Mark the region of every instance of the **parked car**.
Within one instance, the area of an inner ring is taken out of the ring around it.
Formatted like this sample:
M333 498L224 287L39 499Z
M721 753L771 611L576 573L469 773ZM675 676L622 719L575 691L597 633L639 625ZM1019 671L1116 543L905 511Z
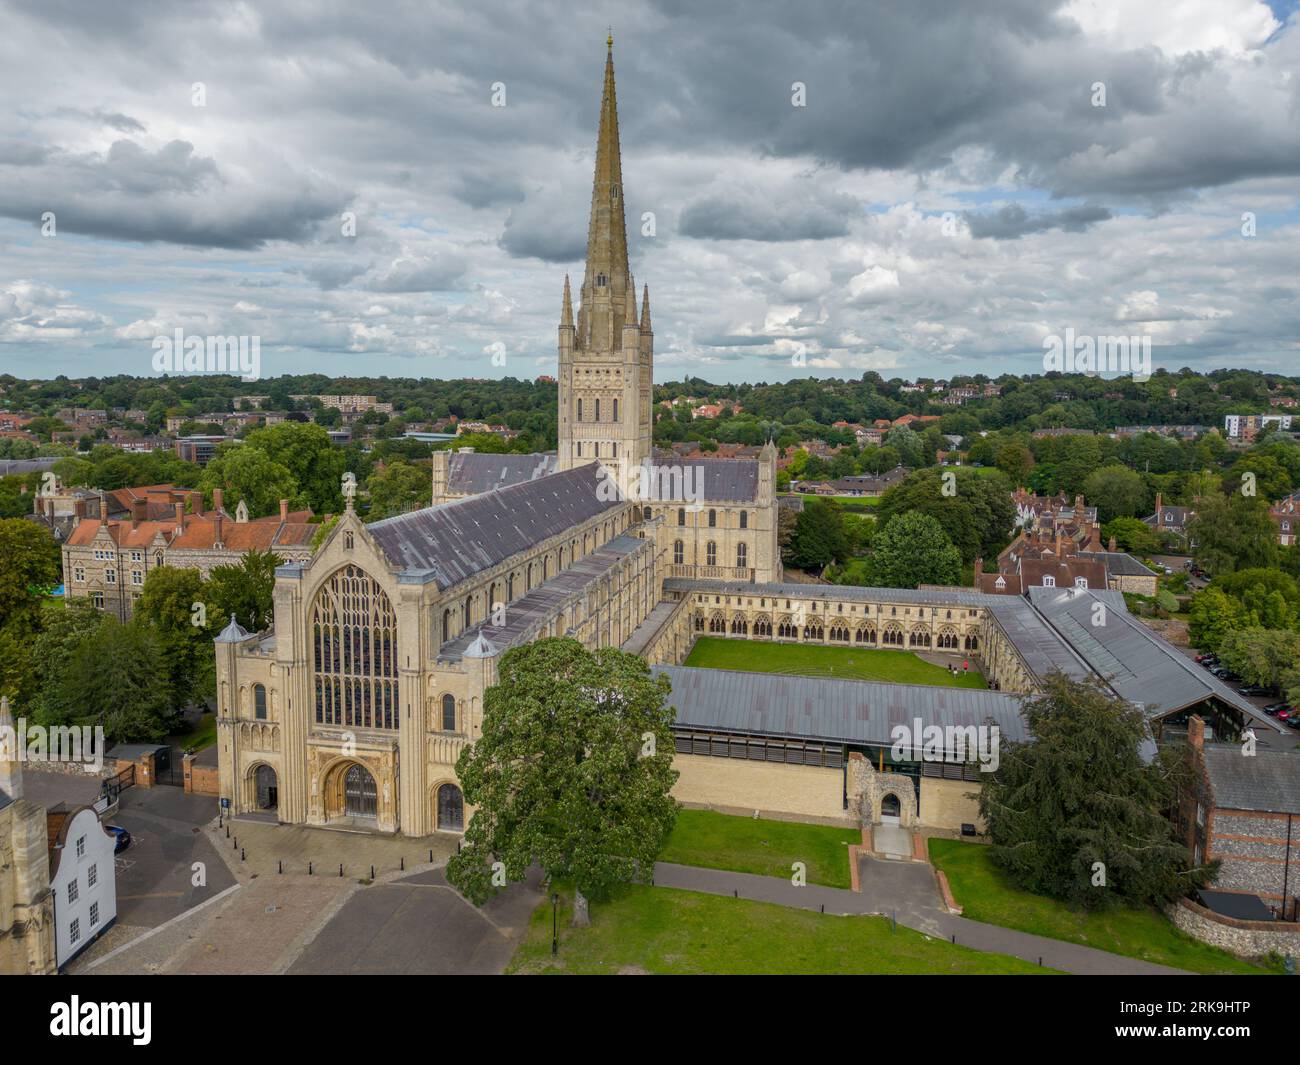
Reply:
M130 846L132 839L131 834L125 829L119 826L111 825L104 825L105 830L110 834L114 836L116 840L114 853L117 854L125 850Z
M1293 729L1300 730L1300 711L1296 711L1286 720L1286 724Z
M1202 664L1210 660L1216 660L1217 656L1210 652L1203 652L1195 655L1195 661Z
M1291 704L1284 702L1280 702L1267 705L1263 708L1265 713L1271 716L1276 716L1280 711L1289 709Z
M1213 669L1218 666L1219 662L1216 656L1210 655L1200 659L1200 664L1207 669Z
M1257 685L1247 685L1238 689L1238 694L1249 696L1261 696L1269 694L1270 689Z

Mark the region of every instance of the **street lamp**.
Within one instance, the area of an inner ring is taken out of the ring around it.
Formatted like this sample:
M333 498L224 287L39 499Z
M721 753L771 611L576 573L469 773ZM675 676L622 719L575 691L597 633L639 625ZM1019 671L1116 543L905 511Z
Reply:
M551 898L553 909L552 955L555 956L558 951L558 905L559 897L558 893L552 893Z

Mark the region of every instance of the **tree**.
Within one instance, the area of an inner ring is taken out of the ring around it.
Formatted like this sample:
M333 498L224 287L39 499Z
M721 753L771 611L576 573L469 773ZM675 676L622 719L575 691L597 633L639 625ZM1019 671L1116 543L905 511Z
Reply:
M147 626L133 622L125 625L106 615L98 626L72 646L66 670L42 692L43 725L101 726L109 744L125 742L156 742L164 738L174 720L169 709L168 675Z
M298 488L297 499L318 513L335 512L342 508L341 481L345 468L344 453L333 445L326 430L320 425L287 421L255 430L246 437L244 446L262 450L278 464L289 471Z
M383 469L374 471L365 483L370 495L369 520L377 520L429 505L432 497L432 487L429 469L415 466L401 460L392 460Z
M61 572L61 556L59 548L47 530L33 522L16 518L0 520L0 630L11 628L19 635L34 632L38 625L39 606L45 592L58 584Z
M886 524L896 517L911 512L923 513L937 520L966 563L971 563L978 557L994 558L1006 542L1014 521L1015 511L1009 487L1002 475L985 476L973 470L960 469L926 469L913 472L902 482L887 490L882 496L876 509L877 520Z
M1192 869L1187 848L1177 840L1172 822L1164 815L1192 779L1186 747L1163 748L1149 764L1141 752L1151 739L1144 712L1094 681L1076 682L1057 672L1047 677L1042 694L1025 702L1023 711L1032 740L1003 746L998 769L985 784L978 801L992 841L992 858L1017 887L1087 909L1100 909L1119 904L1159 904L1174 901L1191 887L1210 883L1218 865Z
M1099 520L1107 522L1119 517L1135 517L1148 511L1148 491L1142 475L1120 464L1112 464L1096 470L1088 475L1083 482L1083 493L1088 501L1097 507Z
M272 552L249 551L243 555L238 565L225 565L212 568L207 585L207 593L222 626L232 613L241 625L250 632L261 632L270 627L274 619L273 600L276 567L283 564L283 559Z
M468 803L476 807L460 852L447 863L447 880L479 906L497 890L491 863L500 862L507 881L519 881L536 862L553 881L571 882L575 889L575 924L585 920L586 899L603 900L621 883L650 880L654 863L675 824L677 805L669 793L678 775L672 768L674 709L666 703L671 689L665 677L653 677L643 659L608 647L591 652L568 637L544 639L509 650L499 662L499 682L485 692L482 735L460 755L456 768Z
M1284 677L1300 663L1300 632L1258 627L1245 627L1228 632L1222 639L1219 650L1220 661L1246 682L1277 690L1282 686Z
M1112 536L1121 550L1144 554L1149 554L1158 551L1162 546L1160 539L1154 531L1141 520L1135 517L1118 517L1102 525L1101 536L1108 543Z
M891 520L875 536L868 568L873 584L881 587L914 588L921 584L957 585L961 578L961 557L938 521L928 515L917 512L910 512Z
M210 495L217 487L223 490L223 507L232 511L241 501L245 503L251 517L260 517L276 512L281 499L299 500L300 496L298 484L291 472L265 452L245 445L222 445L222 450L205 467L199 486Z
M1188 523L1188 535L1195 544L1195 558L1201 566L1216 576L1251 567L1273 567L1277 558L1276 527L1269 514L1268 505L1263 499L1234 493L1230 496L1214 495L1203 498L1196 516Z
M169 706L178 713L193 701L209 697L214 691L214 664L213 641L222 616L211 603L206 584L199 570L164 566L153 569L149 574L134 610L134 619L150 627L168 682Z
M835 560L847 557L847 544L842 525L842 512L839 505L829 500L813 499L807 502L796 518L795 529L785 560L795 567L806 570L818 570Z
M73 650L103 622L105 615L84 598L70 598L63 601L51 600L44 605L41 617L41 632L31 643L31 658L42 665L29 696L33 707L33 720L40 722L47 716L44 703L48 692L58 689L63 682Z
M1024 444L1012 441L1003 445L996 452L995 465L1004 472L1014 486L1021 486L1034 464L1033 455Z
M1204 651L1217 652L1226 636L1236 628L1244 624L1244 611L1239 601L1227 595L1216 587L1212 586L1194 594L1189 606L1188 637L1192 645Z

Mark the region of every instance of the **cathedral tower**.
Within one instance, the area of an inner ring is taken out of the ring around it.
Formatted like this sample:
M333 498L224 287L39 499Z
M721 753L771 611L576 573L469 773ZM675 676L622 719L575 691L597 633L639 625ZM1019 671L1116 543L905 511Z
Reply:
M599 461L625 487L651 451L652 361L653 342L647 285L639 314L634 282L629 269L611 36L608 48L598 133L585 270L575 321L569 278L565 277L559 333L559 470Z

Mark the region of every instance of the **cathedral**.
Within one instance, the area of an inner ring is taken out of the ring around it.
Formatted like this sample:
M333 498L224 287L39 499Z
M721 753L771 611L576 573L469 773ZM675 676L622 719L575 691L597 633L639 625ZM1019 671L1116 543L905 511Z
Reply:
M1156 723L1176 730L1191 711L1228 736L1253 712L1250 704L1199 671L1186 672L1171 649L1141 625L1112 625L1113 647L1078 621L1100 602L1121 621L1127 613L1119 593L1073 589L1039 598L982 594L965 588L899 590L783 582L777 538L776 453L770 442L756 459L680 459L652 447L653 332L648 285L638 294L629 266L611 40L604 72L584 277L576 296L564 279L558 331L559 408L557 453L531 456L436 452L432 468L433 506L369 524L360 521L349 494L345 512L315 554L277 568L272 629L250 635L232 620L216 641L218 748L221 804L234 815L417 836L463 830L468 814L455 770L460 753L481 734L484 691L495 683L500 655L525 642L558 635L639 655L672 681L679 800L702 807L839 824L890 821L954 833L976 831L978 771L956 746L926 757L897 750L892 739L901 722L968 731L996 726L1007 741L1025 738L1019 702L1051 672L1115 678L1117 663L1140 652L1141 700ZM696 638L704 637L917 651L980 669L989 690L729 672L682 666Z

